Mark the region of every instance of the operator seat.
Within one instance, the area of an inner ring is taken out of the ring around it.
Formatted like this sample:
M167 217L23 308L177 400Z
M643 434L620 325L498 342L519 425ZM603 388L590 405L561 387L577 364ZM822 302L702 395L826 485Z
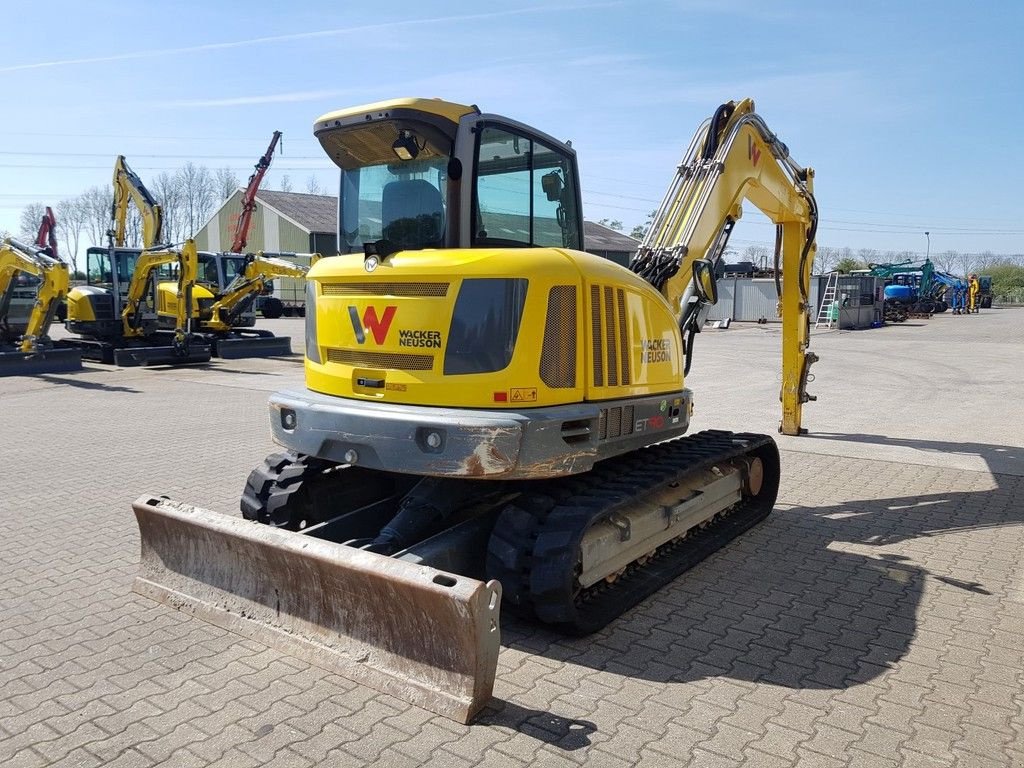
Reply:
M383 187L381 208L382 214L382 238L391 242L397 250L441 247L444 229L444 213L441 192L431 183L423 179L408 179L390 182Z

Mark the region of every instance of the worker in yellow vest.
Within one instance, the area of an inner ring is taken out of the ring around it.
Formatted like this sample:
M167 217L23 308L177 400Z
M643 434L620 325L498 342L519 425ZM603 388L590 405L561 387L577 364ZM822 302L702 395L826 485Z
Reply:
M973 313L979 313L979 308L977 298L980 292L980 283L977 274L973 273L969 275L968 298L968 314Z

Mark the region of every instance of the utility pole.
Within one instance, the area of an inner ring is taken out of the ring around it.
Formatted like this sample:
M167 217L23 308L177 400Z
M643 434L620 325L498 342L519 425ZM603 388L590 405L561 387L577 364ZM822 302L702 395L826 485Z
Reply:
M926 260L928 260L930 253L930 232L925 230L924 234L926 235L927 247L926 256Z

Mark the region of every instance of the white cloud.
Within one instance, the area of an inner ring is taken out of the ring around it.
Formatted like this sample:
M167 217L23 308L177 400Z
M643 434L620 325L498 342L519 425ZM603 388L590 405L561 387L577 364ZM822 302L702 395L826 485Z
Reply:
M0 67L0 73L65 66L119 61L222 50L242 47L325 38L436 24L491 20L496 18L581 10L620 5L617 1L593 4L583 3L552 4L484 13L455 15L430 18L402 20L341 28L260 37L240 40L172 48L143 50L103 56L60 59Z

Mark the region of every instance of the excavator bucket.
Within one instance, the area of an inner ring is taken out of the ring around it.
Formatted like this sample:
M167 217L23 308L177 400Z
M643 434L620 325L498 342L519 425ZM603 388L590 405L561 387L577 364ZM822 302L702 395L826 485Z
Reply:
M141 569L133 590L163 603L461 723L468 723L491 697L499 646L500 584L486 583L415 564L160 498L143 496L133 504L141 535Z
M291 337L280 337L265 331L246 330L245 332L236 332L226 338L220 338L215 341L215 355L223 359L258 358L286 356L292 355Z
M117 365L123 367L158 365L178 365L195 364L209 362L211 358L211 349L209 345L205 344L192 343L185 353L170 345L152 346L131 346L114 349L112 362Z
M0 351L0 376L34 375L78 371L82 369L81 354L78 350L70 349L53 348L42 351L32 352L10 351Z

